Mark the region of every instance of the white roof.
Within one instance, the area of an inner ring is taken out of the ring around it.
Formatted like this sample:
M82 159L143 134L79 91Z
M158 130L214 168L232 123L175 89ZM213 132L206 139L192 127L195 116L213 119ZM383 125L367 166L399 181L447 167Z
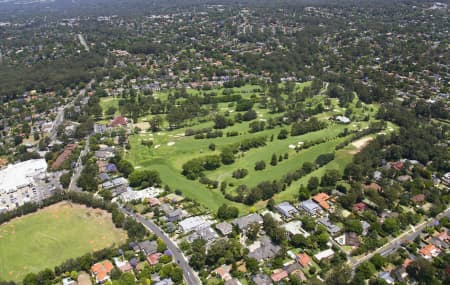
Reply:
M306 237L310 236L310 234L303 229L302 226L302 222L297 220L293 221L292 221L281 226L285 229L285 230L293 235L300 234Z
M316 259L320 261L321 260L325 258L326 258L330 257L334 255L334 251L332 249L329 249L322 251L318 253L315 255L314 256Z
M200 216L196 216L194 217L190 217L184 220L179 222L179 225L183 231L187 233L195 229L198 229L210 226L210 224L204 217Z
M31 184L34 182L33 178L39 174L46 171L47 165L45 159L33 159L35 160L30 160L11 165L8 165L8 167L0 171L0 193L2 193L10 190L14 190L23 186Z

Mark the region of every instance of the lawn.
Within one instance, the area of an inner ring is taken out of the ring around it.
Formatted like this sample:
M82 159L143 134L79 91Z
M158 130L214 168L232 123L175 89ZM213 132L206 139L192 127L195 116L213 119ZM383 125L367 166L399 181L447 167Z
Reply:
M349 139L351 135L341 137L337 136L346 129L350 131L366 129L369 125L368 119L373 119L378 106L359 103L357 98L345 108L339 106L338 99L331 98L328 102L323 94L307 98L303 103L310 108L316 108L319 104L326 105L324 112L315 115L319 120L327 122L328 127L318 131L310 132L300 136L291 136L283 140L278 140L277 136L281 129L291 130L291 126L280 126L255 133L249 133L249 122L236 123L222 130L224 134L231 132L237 132L238 136L207 139L196 139L184 136L186 129L190 128L196 130L213 127L212 116L216 112L232 118L235 116L235 102L228 102L218 103L213 112L203 117L187 122L188 126L174 130L168 130L166 122L162 131L155 133L145 131L130 137L131 150L127 151L125 157L138 169L153 169L159 172L163 182L172 188L180 190L186 197L196 200L214 212L224 203L232 204L238 207L242 214L264 206L261 201L252 207L228 201L218 189L210 189L197 181L189 180L181 174L182 170L182 165L191 159L212 154L219 155L225 147L238 143L245 139L263 136L268 138L266 146L261 147L237 154L235 163L228 165L224 165L213 171L205 171L204 174L210 179L220 182L228 182L227 193L232 193L239 184L247 185L250 189L263 181L278 180L288 173L299 169L304 162L313 162L320 154L334 152L336 146ZM335 159L325 166L295 182L284 191L275 196L277 201L294 199L300 185L306 183L311 176L321 177L327 169L337 169L342 172L346 165L350 162L355 151L354 146L350 145L346 148L336 152ZM262 87L255 85L246 85L239 88L233 88L233 93L241 95L245 98L259 97ZM256 102L254 109L257 113L257 120L262 121L281 115L273 112L266 108L260 108L260 104ZM301 142L310 142L324 139L324 142L304 150L296 151L291 148ZM352 123L345 125L333 123L331 117L347 114L351 118ZM244 168L248 170L248 175L242 179L236 179L232 177L232 172L239 168ZM217 88L209 91L187 90L189 94L196 95L212 92L222 95L224 88ZM269 164L272 154L279 156L288 155L288 159L284 159L275 166ZM254 164L260 160L265 160L267 167L262 171L254 171ZM312 82L296 84L296 89L300 90ZM153 145L149 147L140 143L149 140L153 141ZM147 120L154 115L148 115L140 118L141 122ZM164 97L168 91L155 94ZM210 150L210 145L214 145L216 150ZM104 106L112 102L104 101Z
M70 258L75 258L87 253L102 249L125 241L127 237L125 232L116 228L112 222L110 214L102 210L88 208L84 206L66 202L62 202L43 209L35 213L15 219L7 223L0 225L0 280L6 280L21 281L28 272L38 272L46 268L52 268Z

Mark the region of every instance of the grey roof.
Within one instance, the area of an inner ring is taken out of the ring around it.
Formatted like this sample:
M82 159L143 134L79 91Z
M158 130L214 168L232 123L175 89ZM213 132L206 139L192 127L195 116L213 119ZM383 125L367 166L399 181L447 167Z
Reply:
M322 218L318 220L319 223L325 226L327 230L330 234L334 234L338 233L341 229L340 227L334 224L327 218Z
M234 224L238 226L240 230L246 230L250 224L257 223L262 223L263 221L262 217L258 214L254 213L252 214L238 218L233 221L233 225Z
M138 243L138 247L147 255L149 255L157 252L157 242L155 241L151 241L148 240Z
M108 174L104 173L100 173L98 176L101 181L102 182L106 182L104 181L110 180L110 178Z
M297 214L298 212L298 210L292 205L288 202L283 202L275 206L275 207L278 211L279 212L286 217L290 217Z
M210 242L216 240L218 237L217 233L209 227L205 227L205 228L200 229L195 232L192 234L187 238L189 242L193 242L195 240L200 238L208 242Z
M270 259L276 256L276 254L280 251L281 247L280 246L275 244L271 241L269 237L265 236L260 238L261 245L259 248L248 254L249 257L254 258L259 261L266 259Z
M313 214L317 212L321 212L322 210L320 206L316 203L310 199L305 201L304 201L300 203L300 207L306 211L311 214Z
M164 279L160 281L155 283L154 285L172 285L173 283L173 281L169 278L165 278L167 279Z
M257 285L271 285L273 284L269 276L261 273L257 274L252 277L253 282Z
M222 235L227 235L232 232L232 225L226 222L221 222L215 226L216 229L220 231Z

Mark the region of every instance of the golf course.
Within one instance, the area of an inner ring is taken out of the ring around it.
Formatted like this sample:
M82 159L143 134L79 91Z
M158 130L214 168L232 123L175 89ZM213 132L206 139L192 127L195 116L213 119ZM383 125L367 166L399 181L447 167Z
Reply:
M341 174L353 157L366 143L352 144L354 140L361 139L365 141L374 137L376 133L369 133L362 138L358 134L371 126L379 106L361 103L357 96L344 107L339 104L339 100L326 95L326 85L317 95L306 98L302 103L307 110L322 109L311 116L324 124L324 128L297 135L289 135L282 139L277 138L281 130L289 132L292 126L279 124L256 131L250 131L251 123L265 123L274 120L280 121L280 115L259 104L263 96L258 86L248 85L232 89L232 94L240 96L242 100L249 100L255 102L253 109L258 116L250 122L237 121L220 130L224 136L199 138L185 133L215 129L214 117L220 115L231 118L241 114L234 109L239 102L211 104L205 104L204 107L214 109L207 115L191 120L180 128L172 128L164 122L158 132L142 128L129 137L129 149L125 150L124 158L131 162L137 170L149 169L158 171L164 184L182 192L184 196L199 202L214 212L224 203L235 206L244 214L265 206L264 200L251 206L229 200L225 194L235 195L236 187L243 184L249 189L264 181L275 181L280 179L286 174L298 170L304 162L313 163L321 154L334 153L333 160L321 166L287 186L283 191L272 196L276 201L295 200L300 185L305 185L311 176L322 177L327 170L338 170ZM265 136L265 145L235 153L234 163L230 164L223 164L216 169L203 172L204 179L227 185L225 190L202 184L199 179L191 180L182 174L184 164L192 160L208 156L219 156L224 149L238 145L243 141L252 139ZM103 98L101 104L104 110L112 106L119 108L119 98ZM151 123L154 114L142 116L135 122L135 126L143 126L145 122ZM351 123L342 124L332 119L345 114L351 117ZM235 178L232 173L238 169L245 169L248 173L245 177ZM254 166L259 161L264 161L267 166L262 170L256 170ZM203 96L198 90L187 89L189 96ZM311 83L296 84L295 89L300 92ZM275 166L269 164L273 155L280 158ZM167 92L152 94L158 98L168 98ZM224 88L212 89L219 95L224 92ZM305 148L299 147L305 143L313 145ZM392 126L388 125L385 131L393 131ZM178 99L177 104L182 105L184 99ZM286 95L282 94L283 100L288 100Z

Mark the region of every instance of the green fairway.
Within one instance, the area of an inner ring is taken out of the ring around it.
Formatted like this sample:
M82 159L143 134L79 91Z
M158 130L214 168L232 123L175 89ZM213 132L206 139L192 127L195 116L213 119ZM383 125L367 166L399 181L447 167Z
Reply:
M68 259L78 257L86 253L91 252L114 245L120 244L126 240L126 232L116 229L111 219L111 215L103 210L87 208L85 206L61 202L29 215L15 219L7 223L0 225L0 280L8 280L21 281L28 272L38 272L46 268L53 268Z
M336 146L348 141L358 131L368 128L378 108L378 105L366 105L356 98L345 108L339 105L339 99L326 97L325 89L317 95L306 98L302 103L312 109L322 105L322 111L313 116L327 124L326 128L296 136L290 136L282 140L276 139L282 129L290 131L292 126L279 124L254 133L250 132L250 122L235 121L234 124L222 129L223 137L204 139L196 139L192 136L185 136L186 129L197 130L214 127L213 119L216 112L232 119L236 116L235 102L222 102L217 104L214 110L203 117L190 120L181 128L169 131L167 121L163 126L161 131L153 133L146 131L130 136L131 149L125 152L125 157L138 169L153 169L159 172L163 182L175 190L180 190L186 197L196 200L214 212L224 203L236 205L242 214L264 206L264 202L259 202L252 207L226 200L224 193L233 194L238 185L245 185L250 189L262 182L278 180L288 173L291 173L300 168L304 162L314 162L319 155L326 153L334 153ZM197 180L188 180L182 173L182 165L192 159L208 155L219 155L224 148L238 144L244 140L262 136L267 137L266 145L235 154L235 162L229 165L223 165L212 171L204 171L203 174L211 181L226 182L228 186L223 193L218 189L211 189ZM277 201L294 199L300 184L305 184L311 175L321 177L327 169L337 169L342 172L351 160L355 151L351 145L335 153L335 159L323 167L293 183L284 191L275 196ZM255 100L264 92L260 85L246 85L232 90L232 94L239 94L243 98ZM257 116L252 122L267 122L281 116L256 102L253 108ZM333 117L348 114L352 122L348 124L341 124L334 122ZM240 179L233 178L232 173L238 169L247 169L248 175ZM260 172L254 169L255 163L262 160L266 163L266 168ZM275 166L269 165L273 154L284 159ZM295 146L316 142L319 143L306 149L295 150ZM187 94L202 96L204 91L186 89ZM116 103L116 99L103 99L103 107ZM310 82L296 84L296 90L301 90L312 83ZM163 98L168 96L168 91L154 93L156 97ZM216 88L208 92L224 94L225 88ZM155 115L149 114L139 118L139 122L148 120ZM151 146L143 145L143 141L153 141ZM180 98L178 103L182 104L185 99ZM226 133L234 133L234 136L227 136ZM347 135L341 135L346 131Z

